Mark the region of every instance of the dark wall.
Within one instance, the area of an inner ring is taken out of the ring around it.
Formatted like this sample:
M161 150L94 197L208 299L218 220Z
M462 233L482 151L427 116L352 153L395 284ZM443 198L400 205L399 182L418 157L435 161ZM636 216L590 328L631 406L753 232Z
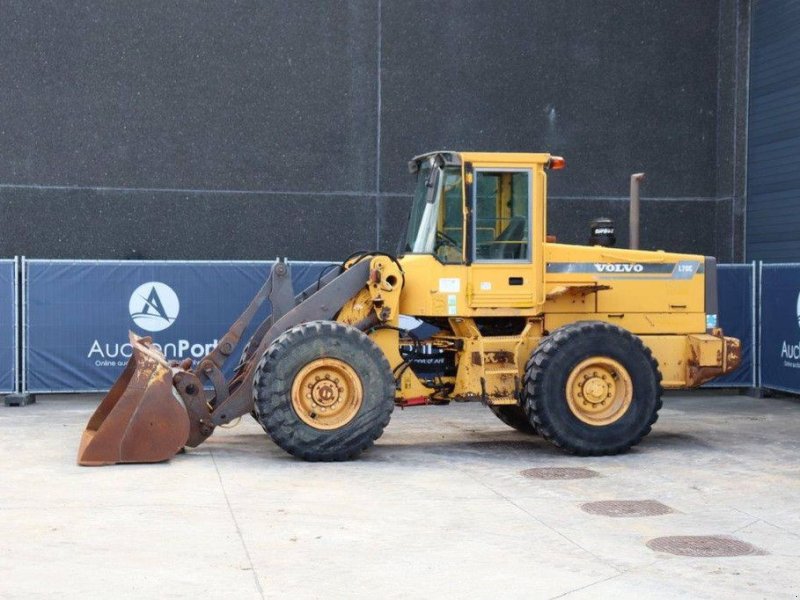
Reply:
M800 103L800 3L785 0L758 1L754 6L752 36L749 136L747 228L747 259L774 262L800 262L800 213L797 209L800 192L800 121L797 116Z
M394 249L405 219L412 182L405 166L409 156L437 148L512 151L549 151L567 156L568 169L551 177L550 232L569 242L584 242L589 219L600 215L618 218L624 243L629 174L646 170L643 246L735 257L736 203L743 202L743 188L729 172L744 160L735 151L740 128L742 48L749 7L744 0L695 1L445 2L403 1L208 2L199 4L163 0L58 2L4 1L0 6L0 255L89 258L264 258L331 259L362 248Z

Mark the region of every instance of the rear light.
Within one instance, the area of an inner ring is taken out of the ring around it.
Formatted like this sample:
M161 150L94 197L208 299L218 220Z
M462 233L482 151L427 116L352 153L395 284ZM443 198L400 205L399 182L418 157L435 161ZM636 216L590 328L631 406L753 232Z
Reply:
M564 157L555 156L551 156L546 167L551 170L561 170L565 168L566 164Z

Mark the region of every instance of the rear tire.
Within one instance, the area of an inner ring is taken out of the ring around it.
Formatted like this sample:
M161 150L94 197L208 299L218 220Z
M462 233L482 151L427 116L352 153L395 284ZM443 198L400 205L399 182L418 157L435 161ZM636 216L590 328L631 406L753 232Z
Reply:
M255 406L257 418L274 442L287 452L308 461L341 461L353 458L372 445L387 425L394 407L395 386L390 366L381 349L365 334L350 326L331 321L314 321L291 328L273 342L259 364L255 380Z
M499 405L497 406L489 405L490 410L504 423L510 427L522 433L533 435L537 433L536 429L530 421L522 407L517 405Z
M651 352L638 337L623 329L604 322L586 321L567 325L553 332L534 351L526 367L525 388L525 409L541 436L569 453L585 456L617 454L628 450L649 433L661 407L661 374Z

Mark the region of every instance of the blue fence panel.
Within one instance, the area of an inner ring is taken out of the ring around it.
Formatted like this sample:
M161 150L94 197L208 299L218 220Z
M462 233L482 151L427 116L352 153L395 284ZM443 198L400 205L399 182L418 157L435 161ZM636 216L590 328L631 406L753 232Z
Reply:
M33 393L108 390L128 360L127 330L153 337L169 359L200 358L210 350L257 291L269 273L272 263L256 262L59 261L25 260L25 338L23 372L24 390ZM784 315L789 314L796 328L800 311L797 294L800 289L800 265L785 266L764 265L762 324L763 386L790 391L800 390L800 330L790 336ZM727 333L743 340L743 364L737 371L707 384L715 387L756 386L755 372L754 269L749 265L719 265L720 324ZM0 392L16 391L16 261L0 261L0 298L9 298L0 304ZM296 292L314 283L328 265L324 263L291 263ZM256 324L269 312L265 306L243 337L246 341ZM226 367L229 376L237 357Z
M131 354L126 335L129 329L140 335L150 335L169 360L198 359L211 350L259 289L268 275L273 263L258 262L52 261L26 260L26 335L25 356L26 390L32 393L91 391L107 391L119 375ZM327 265L318 263L292 263L292 278L297 292L312 284ZM242 339L247 339L257 324L270 311L267 302ZM233 356L226 368L229 376L239 356Z
M756 298L755 283L755 264L738 264L736 265L718 265L719 324L726 335L740 339L742 344L742 361L740 367L733 372L708 382L704 387L756 387L756 360L757 348L755 338L755 302Z
M17 260L0 260L0 393L9 393L17 391L17 363L18 359L17 344Z
M761 268L760 281L760 343L759 348L760 382L761 387L796 393L800 393L800 264L763 264Z

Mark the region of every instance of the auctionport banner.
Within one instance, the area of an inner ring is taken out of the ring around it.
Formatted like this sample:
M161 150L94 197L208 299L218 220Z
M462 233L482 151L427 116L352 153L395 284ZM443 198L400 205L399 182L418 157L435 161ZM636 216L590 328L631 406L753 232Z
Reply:
M756 387L755 358L757 348L755 341L755 273L753 264L736 265L719 265L718 270L719 323L725 335L740 339L742 344L742 361L740 367L733 372L713 380L704 387Z
M770 265L764 264L761 271L760 347L760 383L762 387L796 393L800 393L800 265Z
M131 356L128 329L142 336L151 336L168 360L199 359L211 350L263 284L273 263L257 262L69 261L28 260L26 264L27 297L25 358L26 388L30 393L109 390ZM296 293L314 283L327 263L294 263L290 264ZM238 360L239 352L256 326L270 312L269 302L265 303L226 367L229 375Z
M14 260L0 260L0 393L7 393L16 391L17 371L16 367L17 359L17 299L16 276L16 264Z

